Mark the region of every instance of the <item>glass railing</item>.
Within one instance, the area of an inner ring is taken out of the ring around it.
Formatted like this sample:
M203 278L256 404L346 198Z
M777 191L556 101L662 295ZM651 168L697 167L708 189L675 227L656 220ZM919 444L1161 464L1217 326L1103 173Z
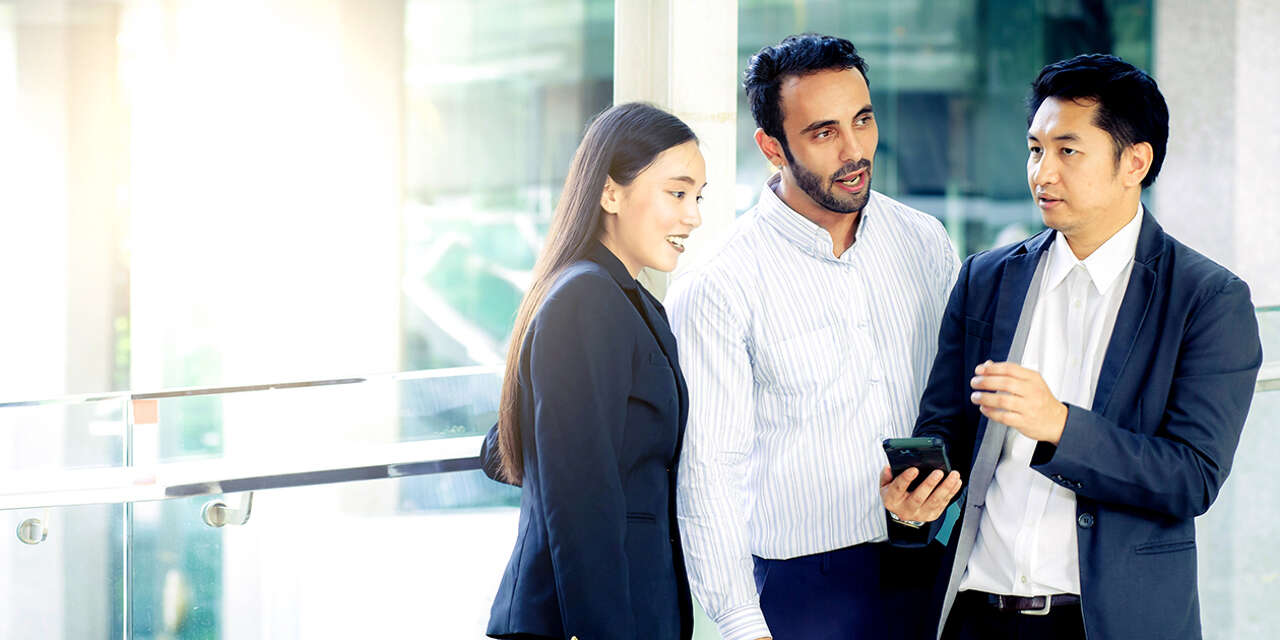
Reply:
M471 367L387 376L229 388L118 394L0 403L0 531L14 532L0 542L0 637L206 639L399 637L482 638L490 604L516 535L518 490L489 481L477 470L480 438L496 418L499 370ZM1271 433L1280 420L1280 309L1260 309L1266 361L1231 477L1210 512L1198 521L1201 604L1205 636L1211 639L1266 638L1280 622L1271 594L1280 580L1280 491L1270 477L1280 446ZM700 616L696 639L716 638L715 629Z
M389 376L215 389L196 389L0 403L0 452L8 453L0 481L0 531L16 532L1 548L0 637L91 638L222 638L481 637L490 602L515 537L518 490L489 481L477 471L481 436L496 418L499 371L475 368L419 372Z

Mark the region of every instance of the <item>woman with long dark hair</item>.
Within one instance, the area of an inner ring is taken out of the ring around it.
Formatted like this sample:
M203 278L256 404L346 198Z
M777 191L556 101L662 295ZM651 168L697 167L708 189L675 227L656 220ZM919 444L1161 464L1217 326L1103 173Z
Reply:
M595 118L577 150L530 287L517 313L502 386L496 450L486 446L487 469L499 461L502 480L523 486L518 538L492 608L487 634L496 638L543 638L688 640L692 633L691 607L675 513L675 475L688 405L674 340L661 304L635 281L641 267L672 271L690 232L701 223L698 206L705 181L705 164L692 131L681 120L651 105L632 103L615 106Z

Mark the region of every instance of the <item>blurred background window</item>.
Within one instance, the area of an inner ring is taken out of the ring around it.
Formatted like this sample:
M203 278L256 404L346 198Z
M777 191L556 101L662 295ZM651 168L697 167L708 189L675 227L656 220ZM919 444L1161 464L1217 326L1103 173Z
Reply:
M754 52L793 33L816 32L849 38L868 62L872 101L878 115L879 137L872 188L943 220L961 256L1022 239L1042 228L1039 211L1032 205L1025 177L1026 93L1042 65L1081 53L1114 53L1141 68L1152 68L1152 0L959 0L950 2L854 0L739 0L739 69L743 69ZM756 128L744 93L740 91L737 119L739 125L736 206L740 213L753 206L771 168L751 138Z
M590 118L611 105L613 86L613 0L546 0L531 2L409 0L407 4L405 41L406 185L404 212L404 365L407 370L502 362L513 319L556 204L572 157Z

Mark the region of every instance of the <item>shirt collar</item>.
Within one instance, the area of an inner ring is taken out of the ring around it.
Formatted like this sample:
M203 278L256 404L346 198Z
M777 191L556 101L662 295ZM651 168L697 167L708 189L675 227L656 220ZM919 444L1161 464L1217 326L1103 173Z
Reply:
M586 258L603 267L618 284L625 289L636 289L638 285L637 281L632 277L622 262L606 247L596 239L588 252Z
M850 260L854 249L863 237L874 197L870 198L861 213L854 243L838 258L832 255L832 238L828 231L802 215L783 202L774 190L781 178L781 172L774 174L767 180L757 204L757 210L764 220L771 224L782 237L807 253L819 258L835 261L846 262Z
M1077 265L1082 265L1099 293L1105 293L1112 287L1115 281L1134 258L1143 215L1143 210L1140 202L1136 215L1084 260L1078 260L1070 248L1065 236L1061 233L1056 233L1053 244L1049 250L1050 262L1047 266L1046 277L1046 285L1050 291L1060 285Z

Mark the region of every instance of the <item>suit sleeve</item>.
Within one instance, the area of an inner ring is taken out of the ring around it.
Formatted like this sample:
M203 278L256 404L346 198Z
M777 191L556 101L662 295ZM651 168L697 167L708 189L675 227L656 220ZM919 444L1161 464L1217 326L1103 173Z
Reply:
M1210 298L1187 320L1174 377L1159 428L1151 436L1117 424L1098 413L1068 404L1068 418L1058 446L1039 442L1032 459L1032 467L1064 487L1094 500L1138 507L1185 519L1206 513L1228 475L1248 411L1262 358L1257 324L1248 288L1243 281L1234 278Z
M481 467L485 475L492 480L506 484L512 484L505 479L501 472L502 462L498 439L498 424L495 423L487 432L482 443L479 456Z
M748 484L746 462L753 448L755 436L753 374L748 350L745 316L706 274L692 274L674 288L669 297L673 331L679 341L681 365L689 385L690 407L678 474L677 507L691 590L725 640L750 640L771 635L759 605L747 528Z
M563 284L542 304L529 348L533 425L540 502L545 514L551 557L565 634L585 638L607 640L635 638L635 624L624 543L626 532L626 503L618 466L632 375L632 355L635 337L627 331L630 304L612 281L586 273Z
M965 361L965 310L968 282L972 257L962 264L947 304L940 327L936 356L920 404L920 409L913 435L917 437L935 436L942 438L947 445L949 459L953 466L968 464L967 451L956 450L959 443L972 441L974 423L972 405L968 400L970 372Z
M962 262L949 298L939 330L938 347L931 372L921 400L919 413L913 435L917 437L939 436L946 445L949 460L954 468L960 468L963 475L968 471L961 466L968 464L974 426L968 399L969 376L964 358L965 337L964 320L968 280L973 257ZM891 544L910 548L924 546L934 539L944 522L942 517L919 529L912 529L889 520L888 530Z

